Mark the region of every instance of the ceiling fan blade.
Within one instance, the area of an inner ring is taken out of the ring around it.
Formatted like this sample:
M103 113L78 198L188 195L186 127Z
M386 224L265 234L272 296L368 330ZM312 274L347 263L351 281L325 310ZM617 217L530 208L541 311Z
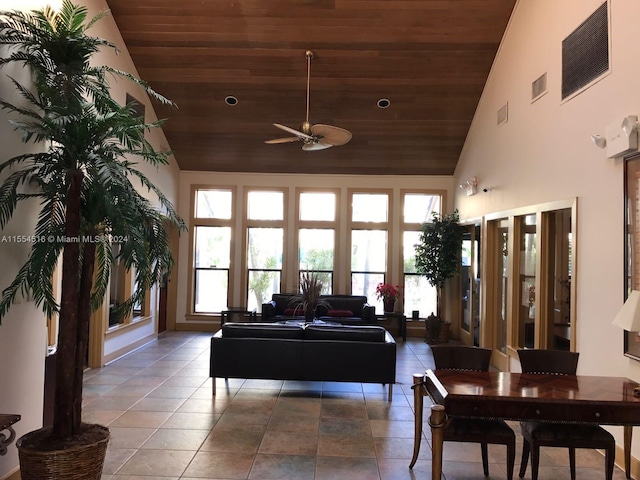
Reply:
M321 124L316 124L311 127L312 135L322 137L319 142L334 146L338 146L346 144L351 140L352 136L351 132L342 128L334 126Z
M288 143L303 140L299 137L288 137L284 138L280 138L268 140L264 141L264 143L269 144L275 144Z
M313 138L313 137L304 133L294 129L281 124L275 123L273 125L287 132L297 136L303 139L310 140L314 139Z
M326 149L332 147L332 145L327 143L323 143L322 141L318 141L318 142L305 143L301 148L305 151L313 151Z

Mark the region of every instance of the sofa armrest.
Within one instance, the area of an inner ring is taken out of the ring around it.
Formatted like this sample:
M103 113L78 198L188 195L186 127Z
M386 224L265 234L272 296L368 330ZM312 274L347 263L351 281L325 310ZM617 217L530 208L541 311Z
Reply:
M262 304L261 316L261 320L264 322L269 321L269 319L276 316L275 304L274 300L269 302L265 303Z
M371 323L375 323L376 321L375 310L375 306L366 303L363 305L361 318Z

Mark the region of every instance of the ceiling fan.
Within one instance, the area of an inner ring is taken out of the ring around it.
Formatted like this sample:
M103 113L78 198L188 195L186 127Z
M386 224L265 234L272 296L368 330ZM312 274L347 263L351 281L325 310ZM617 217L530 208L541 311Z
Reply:
M273 125L295 136L274 139L264 141L268 144L274 144L287 143L299 141L303 142L302 149L306 151L320 150L335 146L343 145L349 142L353 135L349 131L339 127L322 124L311 125L309 120L310 80L310 70L311 60L314 55L312 51L308 50L305 53L307 61L307 79L306 102L306 119L299 130L294 129L278 123L274 123Z

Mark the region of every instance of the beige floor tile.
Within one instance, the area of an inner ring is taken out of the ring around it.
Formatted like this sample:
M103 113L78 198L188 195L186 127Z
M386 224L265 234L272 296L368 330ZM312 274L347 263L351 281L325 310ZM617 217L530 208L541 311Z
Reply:
M373 438L378 458L387 458L406 459L410 460L413 456L413 439L405 438L383 437ZM431 460L431 450L426 443L420 448L418 459L421 460Z
M184 473L184 478L191 477L197 478L226 479L244 479L248 478L254 459L254 454L238 453L224 453L218 452L200 451L195 456Z
M109 427L111 435L109 446L109 449L113 448L116 449L138 449L147 441L156 430L155 428L116 427Z
M300 455L257 454L248 479L257 480L314 480L315 474L316 459L314 455L305 456Z
M216 425L201 446L202 451L228 452L239 453L256 453L264 435L265 428L261 426L251 425L236 425L229 427L221 427Z
M156 398L188 399L195 391L197 389L194 387L182 386L184 387L170 386L165 386L164 384L151 391L147 397Z
M413 421L401 421L379 420L370 420L373 437L387 437L410 438L414 438L415 430L415 425Z
M185 470L190 463L196 453L195 451L161 450L139 450L115 473L119 474L150 476L154 475L159 476L180 476Z
M280 397L278 398L272 413L275 416L300 417L319 417L321 410L321 398Z
M351 418L368 419L367 410L365 404L335 403L328 403L326 402L322 404L320 416L323 417L346 418Z
M185 399L177 398L155 398L147 396L147 397L141 399L128 410L133 411L155 411L174 412L184 403Z
M316 463L316 473L315 480L372 480L380 478L377 463L374 458L333 457L328 457L318 456Z
M276 431L298 433L303 433L309 435L318 435L320 421L319 417L312 416L308 417L298 416L272 415L266 430L272 431Z
M96 423L102 425L108 426L115 420L125 412L118 410L99 410L88 407L84 407L82 413L82 420L87 423Z
M302 433L284 432L273 431L267 430L265 433L259 448L259 452L265 454L269 453L278 454L301 455L316 455L318 447L318 437L314 435L310 435Z
M217 423L219 426L246 425L255 425L266 426L269 422L270 416L265 414L255 413L257 414L245 413L231 413L228 409L220 418Z
M209 434L209 432L205 430L171 429L159 429L153 433L149 439L142 445L141 449L158 449L181 450L198 450Z
M161 428L179 428L177 429L185 428L211 430L221 416L220 414L196 413L180 412L176 412L169 417L166 422L162 424Z
M371 436L371 428L368 420L358 419L351 419L339 418L325 417L320 419L320 427L319 431L320 435L340 435L363 436Z
M124 449L116 448L109 446L105 459L103 470L103 474L112 474L122 467L123 464L127 461L135 454L137 450L136 448Z
M112 423L111 426L118 427L130 427L153 428L158 428L171 416L171 412L160 412L138 411L127 411Z
M318 440L318 448L317 453L321 456L359 457L376 457L376 452L372 436L331 435L321 435Z

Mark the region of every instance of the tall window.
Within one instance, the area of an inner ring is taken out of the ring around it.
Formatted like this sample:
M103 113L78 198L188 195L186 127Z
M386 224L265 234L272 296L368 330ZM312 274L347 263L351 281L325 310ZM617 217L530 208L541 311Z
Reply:
M384 282L387 268L388 237L389 223L389 195L373 193L353 193L351 198L352 202L351 233L351 293L355 295L365 295L370 303L375 305L382 311L382 301L376 299L375 290L378 283Z
M246 256L248 285L247 308L251 310L255 308L260 310L263 303L271 299L271 295L281 291L283 258L284 226L284 193L280 191L262 191L257 190L247 192L247 220L248 224L247 237L247 252Z
M228 305L232 231L231 224L232 214L233 194L232 190L212 189L196 190L194 216L194 267L193 312L198 313L215 313L226 309Z
M429 221L434 212L440 213L441 196L421 193L404 193L403 198L403 245L404 313L410 318L412 311L418 311L420 316L425 317L436 311L437 307L437 300L436 289L428 283L425 277L418 275L415 265L415 246L419 240L422 223Z
M307 272L313 272L323 281L323 293L333 293L333 281L336 231L335 227L336 213L336 194L332 192L300 192L299 197L299 221L298 240L299 262L298 269L300 274Z

